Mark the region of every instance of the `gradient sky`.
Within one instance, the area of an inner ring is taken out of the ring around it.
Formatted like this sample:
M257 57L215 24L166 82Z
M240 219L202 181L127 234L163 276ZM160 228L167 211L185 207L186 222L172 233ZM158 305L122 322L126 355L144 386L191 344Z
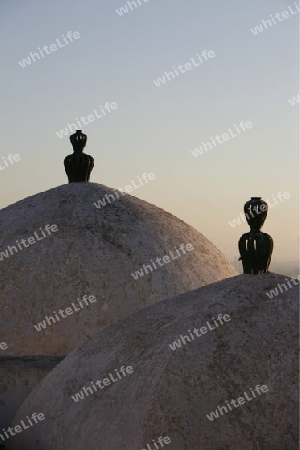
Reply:
M77 117L86 116L108 101L117 103L119 109L81 128L88 136L86 152L96 158L91 180L114 188L123 187L145 172L154 172L156 179L132 194L174 214L200 231L230 258L238 255L237 244L239 237L249 230L245 223L233 229L228 223L242 212L244 203L253 195L271 200L279 192L289 191L291 198L270 209L263 231L270 233L275 242L273 259L297 260L299 244L298 221L298 153L299 107L289 105L288 99L299 93L299 15L294 15L255 36L250 30L264 19L295 6L293 0L227 0L212 1L196 0L151 0L120 17L115 10L126 4L125 0L47 1L0 0L0 26L2 74L1 93L2 114L0 164L9 153L19 153L21 160L0 171L1 208L28 196L68 182L63 167L63 157L73 152L68 137L61 139L55 133ZM174 66L186 63L204 50L214 50L216 57L157 88L152 81ZM195 158L190 151L243 121L252 121L253 128ZM24 68L18 62L33 52L62 38L68 31L79 32L80 38Z

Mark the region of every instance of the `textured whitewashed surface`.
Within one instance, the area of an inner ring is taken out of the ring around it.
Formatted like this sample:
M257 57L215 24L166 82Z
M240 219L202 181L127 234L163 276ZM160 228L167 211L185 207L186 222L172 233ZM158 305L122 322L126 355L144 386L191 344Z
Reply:
M224 280L149 306L114 324L73 352L49 374L24 402L14 421L15 425L32 412L42 412L47 419L11 439L8 450L97 450L141 450L159 436L169 436L173 442L164 448L171 450L297 450L298 422L298 366L297 362L298 326L298 288L294 287L271 300L265 295L268 290L285 281L282 275L269 274L261 276L243 275ZM76 403L70 396L123 364L132 366L135 373ZM189 329L198 328L220 313L230 315L231 321L172 352L168 345ZM268 386L269 392L237 408L212 423L205 416L228 400L235 399L258 384Z
M18 409L28 395L53 368L60 362L62 358L45 356L46 357L24 357L26 356L16 357L6 356L4 351L2 356L0 353L0 430L5 429L10 425Z
M179 219L155 206L128 195L98 209L92 204L115 190L95 183L73 183L63 185L20 201L0 211L0 252L15 244L16 240L27 238L48 224L55 224L59 227L57 232L0 262L1 341L7 342L6 355L65 355L115 321L135 311L162 299L235 275L235 271L218 249L200 233ZM96 295L97 302L90 305L42 331L38 332L32 327L54 311L65 308L85 295ZM157 257L162 257L182 243L191 243L196 249L135 281L130 274ZM103 309L104 303L109 309Z
M7 429L21 404L29 394L49 372L51 369L47 368L25 367L23 365L10 367L2 367L3 361L0 360L0 429Z

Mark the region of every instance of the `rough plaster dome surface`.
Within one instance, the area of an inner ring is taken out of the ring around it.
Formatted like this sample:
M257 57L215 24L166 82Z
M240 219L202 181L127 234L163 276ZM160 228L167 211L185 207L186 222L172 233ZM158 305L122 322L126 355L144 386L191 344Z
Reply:
M155 449L153 442L160 436L169 437L172 443L163 448L173 450L298 450L298 373L297 354L298 330L297 310L298 306L298 288L294 286L271 300L265 293L286 279L283 275L267 274L262 276L243 275L221 281L155 304L139 311L111 326L72 353L52 371L30 395L21 407L14 421L14 426L32 412L43 413L46 419L9 440L8 450L79 450L86 449L132 450ZM70 397L123 365L133 367L132 373L76 402ZM195 328L199 330L208 322L213 325L212 317L217 318L219 314L228 314L231 320L172 351L169 345ZM245 391L250 399L210 422L206 416L228 401L241 397ZM249 392L257 386L267 385L268 391L255 398Z
M115 190L95 183L71 183L34 195L1 210L0 215L0 251L4 251L9 246L17 246L16 242L33 236L36 231L40 239L46 224L57 225L58 230L29 246L11 254L0 262L1 339L9 345L5 355L64 355L116 320L159 300L234 275L235 271L217 248L200 233L179 219L159 208L129 195L124 196L98 209L93 205L108 194L113 194ZM182 244L191 243L195 249L136 280L130 275L158 257L162 257ZM97 301L66 317L55 323L51 322L44 330L39 332L33 327L48 316L56 317L52 313L70 307L72 302L77 305L84 295L94 295Z

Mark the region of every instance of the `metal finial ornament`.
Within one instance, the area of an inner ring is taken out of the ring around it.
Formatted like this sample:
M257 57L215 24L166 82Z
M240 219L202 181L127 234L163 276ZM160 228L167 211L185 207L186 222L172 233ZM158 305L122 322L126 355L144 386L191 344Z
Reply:
M64 165L66 174L67 174L69 183L74 182L89 182L91 172L94 166L94 158L91 156L83 153L87 140L87 135L83 134L81 130L77 130L74 134L70 136L70 140L73 147L74 153L66 157L64 161Z
M238 247L241 256L238 260L242 260L244 274L254 274L267 273L271 261L271 257L273 249L273 240L271 236L260 231L266 219L268 210L268 204L261 199L261 197L251 197L251 200L247 201L244 206L244 211L248 225L250 226L250 232L243 234L239 241Z

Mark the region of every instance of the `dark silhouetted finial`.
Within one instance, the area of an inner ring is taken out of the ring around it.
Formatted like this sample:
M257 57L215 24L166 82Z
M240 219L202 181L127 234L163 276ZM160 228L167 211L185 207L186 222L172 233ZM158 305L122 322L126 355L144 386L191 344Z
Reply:
M239 251L241 256L238 260L242 260L244 274L252 274L267 273L271 261L271 257L273 249L273 241L271 236L260 231L266 219L268 210L268 204L261 199L261 197L251 197L251 200L247 201L244 206L244 211L248 225L250 226L250 232L243 234L239 241Z
M74 154L69 155L65 158L64 163L65 170L68 177L69 183L74 182L89 182L91 172L94 166L94 160L92 156L84 154L83 151L87 141L87 135L83 134L81 130L77 130L74 134L70 136L70 140L73 147Z

